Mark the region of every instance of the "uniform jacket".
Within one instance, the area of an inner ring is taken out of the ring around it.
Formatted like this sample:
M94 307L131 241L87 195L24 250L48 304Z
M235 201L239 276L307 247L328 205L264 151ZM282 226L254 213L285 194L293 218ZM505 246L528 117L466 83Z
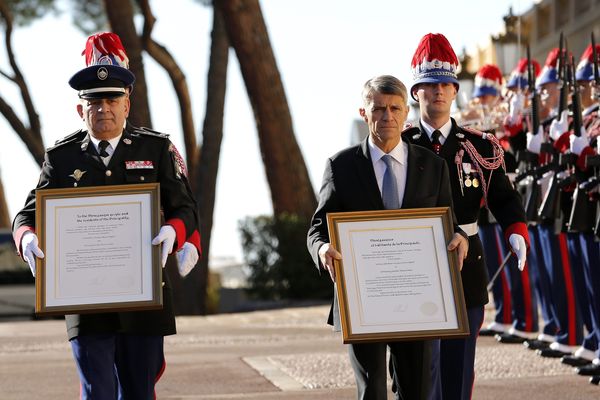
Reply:
M47 150L37 188L29 193L25 206L16 216L13 223L13 233L17 247L19 249L22 235L28 230L35 230L35 193L37 189L65 188L160 182L160 200L165 222L173 227L177 235L175 247L181 247L187 238L197 234L196 204L186 188L185 178L177 161L176 151L167 136L143 129L128 128L124 131L108 165L104 165L86 131L79 131L59 141L54 147ZM164 282L163 289L164 308L160 310L116 313L103 313L66 316L69 339L82 334L105 333L122 333L164 335L176 333L169 282ZM144 161L147 168L134 168L136 164L130 161ZM74 176L74 170L85 171L78 181Z
M449 181L452 191L454 208L457 221L460 225L475 223L478 219L484 201L482 185L466 187L462 184L462 191L455 157L460 148L459 140L467 140L473 145L477 152L485 158L493 157L493 148L491 142L483 138L481 133L477 134L459 127L453 119L451 131L440 150L440 155L447 163L449 170ZM523 235L528 246L528 238L525 215L520 195L512 186L502 167L491 171L484 169L484 178L488 184L487 203L491 212L502 228L507 239L514 232ZM488 278L483 256L483 251L479 236L476 234L469 237L469 251L461 272L466 304L468 308L483 305L488 302L487 284ZM432 149L432 145L425 130L421 127L414 127L403 132L403 140L428 149ZM473 163L466 151L463 156L462 163ZM471 168L471 179L476 177L481 182L481 178L477 173L475 168ZM463 184L466 175L463 170Z
M318 269L321 269L318 253L319 248L324 244L330 242L328 232L326 214L332 212L383 210L384 206L371 159L367 138L361 144L345 149L328 159L319 196L319 202L309 229L307 241L309 251ZM448 169L443 160L427 150L408 144L407 173L405 190L401 208L452 207L452 200L448 176ZM333 315L331 311L328 323L333 324Z

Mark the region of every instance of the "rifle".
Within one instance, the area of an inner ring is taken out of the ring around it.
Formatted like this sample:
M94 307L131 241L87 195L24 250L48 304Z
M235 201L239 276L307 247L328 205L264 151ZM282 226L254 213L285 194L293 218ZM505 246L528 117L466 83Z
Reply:
M573 203L567 226L570 231L581 232L588 232L593 230L593 218L595 214L595 202L591 202L588 195L585 190L580 184L576 186L573 196ZM579 88L576 81L575 74L575 66L573 56L570 57L570 68L573 87L572 100L573 122L574 136L581 136L582 118L581 102Z
M537 92L535 85L535 72L533 64L531 60L530 51L529 45L527 45L527 67L528 85L531 95L530 103L531 107L531 113L530 111L531 118L532 130L532 134L537 134L539 129L540 124L539 115L539 95Z
M594 32L592 30L591 35L592 50L593 60L593 69L594 81L597 88L600 88L600 80L599 63L595 40ZM600 97L600 90L596 90L596 97Z
M558 61L558 74L560 95L559 96L559 102L558 115L560 116L564 110L566 110L568 106L568 83L566 70L567 64L567 59L566 52L564 49L564 39L562 31L560 34L559 56Z
M540 127L539 112L539 95L537 92L535 85L535 72L530 53L530 47L528 43L527 48L527 73L528 85L530 93L530 113L532 134L537 136ZM535 176L528 192L525 197L525 207L526 216L528 221L534 221L538 220L538 210L541 200L541 187L537 180L537 176ZM537 170L535 175L539 175L539 170Z

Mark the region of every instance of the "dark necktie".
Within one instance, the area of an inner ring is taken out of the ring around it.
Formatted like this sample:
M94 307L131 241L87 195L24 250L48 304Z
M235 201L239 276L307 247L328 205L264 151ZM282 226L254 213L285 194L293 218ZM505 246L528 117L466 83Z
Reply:
M387 154L381 158L386 165L386 169L383 177L382 190L382 198L385 209L396 209L400 208L399 198L398 191L398 184L397 179L392 168L392 157Z
M442 145L440 141L440 138L442 135L440 131L436 129L436 130L433 131L432 136L432 141L431 139L433 151L434 150L439 156L441 148Z
M106 149L110 144L109 142L105 140L101 140L98 145L99 151L99 155L104 158L109 156L108 151L107 153Z

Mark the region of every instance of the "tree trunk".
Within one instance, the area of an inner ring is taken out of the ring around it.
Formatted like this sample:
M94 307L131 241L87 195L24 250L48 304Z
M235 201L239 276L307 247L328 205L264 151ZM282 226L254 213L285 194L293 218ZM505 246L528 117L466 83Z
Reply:
M12 74L2 71L0 73L14 84L18 86L27 115L29 128L14 111L12 107L0 95L0 112L7 120L13 129L25 144L31 154L41 167L44 157L44 145L42 137L40 120L36 110L25 79L21 72L16 60L12 47L13 18L9 8L3 0L0 0L0 17L4 20L5 34L5 46L9 64L12 70Z
M9 229L11 228L11 222L6 201L5 193L3 187L3 183L0 177L0 229L4 228Z
M144 48L151 57L162 66L169 75L177 97L179 106L183 132L187 165L191 181L196 170L197 154L197 145L190 94L184 73L168 50L163 46L152 39L151 34L155 21L156 20L152 13L148 0L137 0L144 17L144 26L142 38L142 43Z
M303 157L294 135L291 117L285 93L258 0L216 0L215 3L222 12L229 39L236 52L248 94L254 111L263 162L271 192L273 208L276 216L285 213L296 214L306 220L310 219L316 207L316 200Z
M200 221L201 243L203 253L199 263L184 282L184 290L189 301L189 308L186 312L192 314L207 314L206 296L208 285L209 255L215 198L218 167L223 131L223 121L228 61L229 42L225 30L221 14L218 8L213 7L213 27L211 35L211 48L209 68L205 118L203 127L202 144L198 152L199 156L194 182L194 193L198 202Z
M129 122L135 126L139 126L152 127L143 62L142 55L142 43L135 29L133 7L130 0L104 0L105 9L112 31L120 37L129 59L129 68L136 78L133 91L131 95L131 106L129 118Z

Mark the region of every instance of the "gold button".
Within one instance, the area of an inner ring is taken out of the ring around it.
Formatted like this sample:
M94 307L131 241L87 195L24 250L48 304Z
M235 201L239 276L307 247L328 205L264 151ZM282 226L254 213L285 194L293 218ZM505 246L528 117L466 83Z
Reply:
M143 177L142 175L140 178L141 181L144 181L145 179L144 175Z
M110 170L108 170L105 172L106 176L110 177L112 175L112 171Z

